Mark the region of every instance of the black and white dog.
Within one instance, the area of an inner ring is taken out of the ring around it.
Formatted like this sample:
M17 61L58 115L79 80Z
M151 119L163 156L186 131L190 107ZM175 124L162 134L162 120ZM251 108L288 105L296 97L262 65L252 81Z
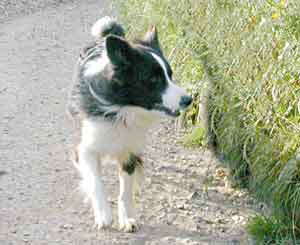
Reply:
M172 81L172 71L160 48L156 29L153 25L142 40L132 42L126 41L123 27L113 19L105 16L94 24L91 31L95 41L83 49L78 62L75 79L75 85L72 91L68 109L72 116L78 115L81 120L81 139L76 151L75 164L82 177L81 186L91 203L94 213L96 225L99 229L109 227L112 223L112 214L101 178L101 159L108 156L118 161L119 171L120 193L118 199L118 216L120 229L129 232L137 231L138 226L135 214L134 201L135 186L139 186L143 167L141 158L146 132L153 123L163 116L177 117L181 110L186 108L192 103L192 98Z

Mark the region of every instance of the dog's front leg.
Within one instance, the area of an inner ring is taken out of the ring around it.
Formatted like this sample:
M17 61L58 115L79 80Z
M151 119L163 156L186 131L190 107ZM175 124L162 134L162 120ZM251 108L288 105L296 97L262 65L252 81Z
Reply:
M109 206L103 184L101 180L100 171L100 163L98 160L98 154L94 151L81 146L78 153L79 157L79 163L77 167L79 170L83 178L82 183L82 188L86 193L91 202L94 213L95 221L95 225L98 229L102 229L106 228L112 224L112 215L110 206Z
M120 193L118 200L118 210L119 224L120 228L127 232L134 232L138 230L138 226L136 218L136 213L134 199L134 187L137 176L138 166L141 162L140 158L130 153L125 159L121 160L119 170Z

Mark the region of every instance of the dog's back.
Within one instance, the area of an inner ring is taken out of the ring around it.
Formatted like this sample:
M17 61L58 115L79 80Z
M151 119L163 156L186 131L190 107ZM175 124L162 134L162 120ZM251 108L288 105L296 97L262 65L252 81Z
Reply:
M85 84L83 84L84 80L81 74L83 69L87 62L97 58L101 57L103 51L105 46L104 38L108 35L114 35L124 37L125 33L123 27L114 19L110 17L105 17L100 19L92 26L91 30L91 34L94 39L85 45L80 52L79 57L77 63L75 67L73 78L73 84L68 97L67 110L68 114L75 120L79 120L83 116L84 110L81 101L81 97L80 93L84 90Z

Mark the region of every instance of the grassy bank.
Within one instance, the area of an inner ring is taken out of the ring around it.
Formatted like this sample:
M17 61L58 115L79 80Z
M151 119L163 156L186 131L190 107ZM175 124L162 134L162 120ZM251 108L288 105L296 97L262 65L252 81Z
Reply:
M207 99L207 129L218 152L230 166L234 178L239 184L247 186L256 192L258 197L268 202L274 211L270 218L257 217L249 225L249 231L263 244L292 244L300 235L300 69L300 2L296 0L267 1L201 0L180 0L175 2L171 0L154 1L130 0L121 0L119 9L131 36L142 35L152 22L158 25L161 42L175 72L174 77L191 91L198 102L203 99L209 87L209 95ZM194 107L189 113L190 122L200 123L199 104L195 103Z

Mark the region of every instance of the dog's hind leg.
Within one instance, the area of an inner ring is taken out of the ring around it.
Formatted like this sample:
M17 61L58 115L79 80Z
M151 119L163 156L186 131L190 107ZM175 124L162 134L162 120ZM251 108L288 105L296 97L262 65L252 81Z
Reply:
M104 188L103 184L100 177L100 164L98 160L98 153L94 151L81 146L79 146L78 153L78 165L77 167L79 170L83 179L81 186L84 191L87 195L91 202L94 213L95 221L95 225L98 229L102 229L106 228L112 224L112 216L111 209L107 200L107 197Z
M138 230L138 224L136 218L136 212L135 207L134 196L135 188L136 174L138 174L139 168L142 163L140 158L134 154L130 154L124 158L120 160L119 172L120 192L118 200L118 211L119 225L121 229L127 232L133 232Z

